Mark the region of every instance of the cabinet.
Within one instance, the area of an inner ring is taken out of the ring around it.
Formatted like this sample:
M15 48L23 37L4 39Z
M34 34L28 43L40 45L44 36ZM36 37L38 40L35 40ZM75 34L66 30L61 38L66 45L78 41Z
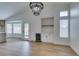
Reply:
M53 40L54 36L54 17L49 17L45 18L42 18L41 21L41 31L42 41L45 42L51 42Z

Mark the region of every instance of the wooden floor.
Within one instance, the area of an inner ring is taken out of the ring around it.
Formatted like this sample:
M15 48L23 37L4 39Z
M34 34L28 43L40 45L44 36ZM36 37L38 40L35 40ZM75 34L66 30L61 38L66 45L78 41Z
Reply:
M69 46L55 45L56 44L43 43L32 42L31 44L32 48L32 55L39 56L77 56L77 55ZM36 48L35 49L35 47L36 47Z
M75 56L76 55L74 51L69 47L65 46L61 46L52 44L44 43L35 42L21 41L9 41L11 42L1 43L0 46L0 56Z

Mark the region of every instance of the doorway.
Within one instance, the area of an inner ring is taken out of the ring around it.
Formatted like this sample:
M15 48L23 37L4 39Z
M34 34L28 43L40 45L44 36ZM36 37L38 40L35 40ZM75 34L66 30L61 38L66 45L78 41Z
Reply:
M28 23L24 23L24 38L25 40L29 40L29 24Z

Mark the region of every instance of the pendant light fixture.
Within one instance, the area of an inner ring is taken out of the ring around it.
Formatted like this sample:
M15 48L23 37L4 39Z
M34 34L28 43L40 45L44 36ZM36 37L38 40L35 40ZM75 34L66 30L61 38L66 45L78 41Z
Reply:
M29 5L32 11L35 16L39 16L41 12L41 11L44 7L43 3L41 2L30 2L30 4Z

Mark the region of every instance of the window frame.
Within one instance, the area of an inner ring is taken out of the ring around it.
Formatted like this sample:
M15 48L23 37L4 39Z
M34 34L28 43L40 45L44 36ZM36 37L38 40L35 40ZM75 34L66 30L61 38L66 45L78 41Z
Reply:
M6 24L6 28L7 26L9 24L11 25L11 32L8 32L7 29L8 31L7 27L6 29L7 34L12 34L13 32L13 24L9 23L8 24Z
M66 10L63 11L60 11L60 17L68 17L68 11ZM65 15L61 16L61 12L64 14L64 12L67 12L67 15Z
M69 26L70 28L69 23L69 11L67 10L63 10L68 12L68 16L63 16L61 17L59 12L59 37L62 38L69 38ZM68 37L61 37L60 32L60 20L63 20L66 19L68 20ZM59 11L62 12L64 11Z
M21 34L22 32L22 24L20 23L14 23L12 24L13 26L13 34ZM16 24L20 24L21 26L20 30L21 28L20 32L21 31L20 33L15 33L14 30L14 25Z

